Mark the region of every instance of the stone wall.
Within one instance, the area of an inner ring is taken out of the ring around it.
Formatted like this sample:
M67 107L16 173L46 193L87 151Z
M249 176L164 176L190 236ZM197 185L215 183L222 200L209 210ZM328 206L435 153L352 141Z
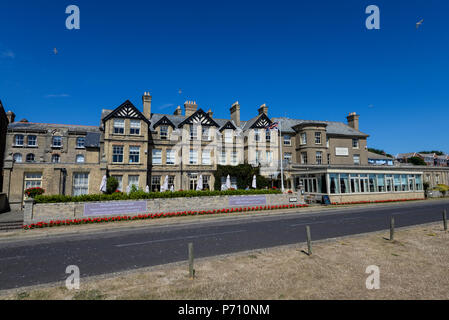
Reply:
M387 200L391 200L414 199L424 199L424 191L419 192L405 192L383 193L370 193L358 194L336 195L329 195L331 203L351 202L368 201Z
M128 203L132 203L138 201L146 201L147 212L124 212L119 215L133 215L137 214L185 211L194 211L257 206L263 205L261 204L237 205L230 205L230 200L235 201L241 201L245 199L254 199L262 196L266 197L266 205L300 204L302 197L297 193L292 194L278 194L256 195L234 196L219 196L203 197L181 198L172 198L141 200L118 201L100 202L72 203L65 203L33 204L33 200L25 200L24 219L25 224L40 222L48 222L52 220L81 219L85 217L85 204ZM100 217L107 217L114 216L114 214L102 215Z

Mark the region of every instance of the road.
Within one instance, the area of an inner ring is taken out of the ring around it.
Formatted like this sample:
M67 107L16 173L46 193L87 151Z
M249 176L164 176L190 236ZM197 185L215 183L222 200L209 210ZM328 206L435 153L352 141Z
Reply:
M220 221L204 221L192 224L157 226L147 226L135 229L124 228L117 231L104 231L93 234L84 234L0 242L0 290L10 289L19 287L63 281L68 277L65 272L67 265L77 265L81 272L81 277L92 276L187 260L187 244L193 241L196 258L225 254L248 250L266 248L303 242L305 241L305 226L310 224L313 240L317 240L388 229L390 216L394 214L396 227L401 227L441 221L443 208L449 209L449 201L431 201L425 202L351 208L341 208L304 213L293 213L268 216L220 219Z

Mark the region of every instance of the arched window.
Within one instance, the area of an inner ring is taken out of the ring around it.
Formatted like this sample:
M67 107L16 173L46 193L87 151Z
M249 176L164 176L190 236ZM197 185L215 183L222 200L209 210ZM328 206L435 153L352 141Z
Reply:
M26 162L34 162L35 160L35 155L31 153L29 154L27 154L26 158Z
M52 157L51 162L54 163L59 163L60 161L60 155L58 154L53 154Z
M14 142L15 146L23 146L24 142L24 136L22 135L15 135L15 137Z
M83 163L85 162L85 158L84 155L77 155L76 158L76 163Z
M13 158L15 163L21 163L22 161L22 154L18 153L14 154Z

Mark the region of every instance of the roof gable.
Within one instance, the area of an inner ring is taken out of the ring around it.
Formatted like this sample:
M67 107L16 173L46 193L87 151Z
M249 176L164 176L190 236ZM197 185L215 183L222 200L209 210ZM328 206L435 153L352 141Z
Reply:
M250 129L259 128L265 128L269 125L273 123L272 122L265 113L262 113L258 119L251 125Z
M148 119L146 119L144 115L128 100L126 100L126 101L110 113L105 117L103 118L103 122L104 122L112 118L121 118L138 119L146 121L148 123L150 123Z
M237 129L231 121L228 121L226 124L221 127L219 131L221 132L228 129L235 130Z
M171 128L175 128L175 126L171 120L166 116L164 116L156 122L153 126L154 129L161 125L167 125L173 127Z
M186 124L199 124L203 126L212 126L219 127L219 125L205 112L201 109L199 109L193 114L178 125L179 128Z

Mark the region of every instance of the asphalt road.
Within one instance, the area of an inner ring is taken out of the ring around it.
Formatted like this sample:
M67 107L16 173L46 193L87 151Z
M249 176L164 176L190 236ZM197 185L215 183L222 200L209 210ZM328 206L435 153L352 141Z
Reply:
M409 203L361 208L351 208L317 211L306 214L289 213L280 215L224 219L220 221L206 221L193 224L158 226L150 226L134 229L122 229L118 231L108 231L86 234L4 242L0 242L0 290L16 288L65 280L68 276L65 272L67 265L77 265L80 269L81 277L110 273L187 260L187 244L193 241L196 258L305 242L305 226L310 224L313 240L323 239L388 229L390 216L394 214L396 227L401 227L432 222L441 221L443 208L449 209L449 201L428 201L430 202Z

